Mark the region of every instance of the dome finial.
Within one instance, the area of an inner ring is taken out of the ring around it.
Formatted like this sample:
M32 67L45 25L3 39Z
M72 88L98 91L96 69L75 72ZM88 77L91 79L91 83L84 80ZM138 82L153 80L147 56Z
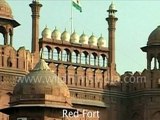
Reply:
M117 12L114 2L113 4L113 0L110 5L108 10L106 11L109 12L110 17L111 16L115 16L116 11Z

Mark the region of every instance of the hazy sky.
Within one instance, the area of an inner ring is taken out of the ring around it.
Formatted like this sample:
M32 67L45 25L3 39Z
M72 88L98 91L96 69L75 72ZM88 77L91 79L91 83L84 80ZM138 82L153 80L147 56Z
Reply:
M149 35L160 23L160 1L152 0L114 0L114 2L118 11L116 15L118 18L116 34L116 55L117 71L121 74L126 71L143 71L144 68L146 68L146 54L141 51L139 47L145 46ZM81 3L83 11L82 13L73 8L74 15L73 20L74 18L74 28L77 33L81 35L83 31L89 36L93 33L98 37L103 34L108 43L108 30L107 32L108 25L105 19L108 15L107 10L112 0L81 0ZM56 26L62 33L66 27L69 32L70 32L71 3L71 0L39 0L43 5L41 10L40 23L40 34L46 25L52 30ZM26 48L30 50L31 44L31 12L30 7L27 5L33 1L31 0L8 0L8 2L12 8L14 17L22 26L16 28L14 32L14 45L17 49L21 46L25 46Z

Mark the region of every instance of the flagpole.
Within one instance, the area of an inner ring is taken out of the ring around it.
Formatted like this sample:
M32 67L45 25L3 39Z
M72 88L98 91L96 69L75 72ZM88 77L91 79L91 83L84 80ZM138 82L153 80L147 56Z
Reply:
M71 35L73 31L73 9L72 4L72 0L71 1Z

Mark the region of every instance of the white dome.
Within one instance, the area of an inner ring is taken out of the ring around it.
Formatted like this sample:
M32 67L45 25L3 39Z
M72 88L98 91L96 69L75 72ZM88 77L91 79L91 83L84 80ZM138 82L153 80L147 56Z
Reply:
M70 41L72 43L79 43L79 35L74 31L71 36Z
M66 30L62 33L61 38L61 40L64 41L68 41L69 43L70 39L70 35Z
M52 33L51 37L53 38L51 39L60 40L61 38L61 32L59 30L58 31L56 27Z
M102 36L101 34L101 37L99 37L97 45L99 47L106 47L106 41Z
M79 43L84 44L88 44L88 39L89 39L87 35L83 33L80 37Z
M44 30L43 30L41 34L43 38L49 38L50 40L51 36L51 32L52 33L50 29L48 27L47 29L47 25Z
M92 34L89 39L88 44L90 45L97 46L97 38Z
M116 8L113 2L112 2L110 6L109 5L109 10L116 10Z

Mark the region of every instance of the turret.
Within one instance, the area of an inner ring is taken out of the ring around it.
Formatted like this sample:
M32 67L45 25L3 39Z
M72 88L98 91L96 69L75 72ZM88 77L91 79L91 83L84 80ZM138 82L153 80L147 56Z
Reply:
M109 55L109 61L107 62L109 62L108 66L109 64L109 68L110 66L112 70L113 70L117 69L115 67L115 34L116 26L116 22L118 19L115 15L115 13L118 11L115 9L115 5L113 3L109 6L109 10L106 11L109 13L107 18L106 19L107 23L108 21L108 40L109 44L108 42L109 52L110 50Z

